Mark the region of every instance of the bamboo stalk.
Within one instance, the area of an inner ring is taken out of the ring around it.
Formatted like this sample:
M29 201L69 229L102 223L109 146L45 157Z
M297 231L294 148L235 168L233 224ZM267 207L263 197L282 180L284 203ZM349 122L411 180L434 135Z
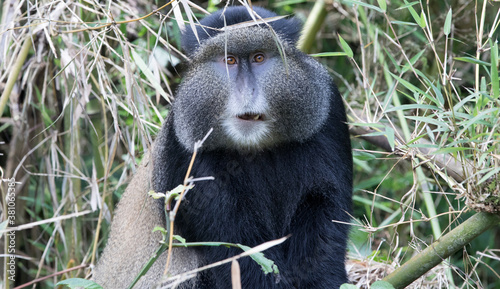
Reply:
M494 226L500 223L500 216L489 213L481 212L474 215L438 240L433 243L382 280L392 284L396 289L400 288L404 288L457 251L484 232Z
M297 45L299 49L306 53L310 53L316 37L317 33L320 29L325 20L327 13L325 6L326 6L324 1L316 1L316 2L309 16L308 17L303 29L302 33Z
M32 41L31 37L26 37L26 38L20 51L17 60L13 66L12 71L9 75L5 88L0 98L0 118L3 114L4 110L13 88L16 81L23 65L30 50L32 45Z

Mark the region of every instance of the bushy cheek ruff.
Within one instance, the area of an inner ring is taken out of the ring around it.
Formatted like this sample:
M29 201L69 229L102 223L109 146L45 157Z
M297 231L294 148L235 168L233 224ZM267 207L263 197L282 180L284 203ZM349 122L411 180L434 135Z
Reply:
M326 70L323 66L304 54L289 54L287 58L287 65L282 64L274 66L274 71L262 79L262 85L269 100L270 109L270 113L275 123L272 133L277 138L283 141L302 141L306 140L319 131L324 124L328 116L330 108L331 85L331 79ZM315 78L310 76L315 74Z
M192 151L195 142L203 139L210 129L214 129L204 146L205 149L213 149L220 145L223 135L220 129L219 123L223 113L229 89L229 85L225 78L219 74L215 73L206 73L211 70L207 64L203 66L194 66L199 68L191 71L190 70L179 87L173 107L174 127L178 140L188 151Z

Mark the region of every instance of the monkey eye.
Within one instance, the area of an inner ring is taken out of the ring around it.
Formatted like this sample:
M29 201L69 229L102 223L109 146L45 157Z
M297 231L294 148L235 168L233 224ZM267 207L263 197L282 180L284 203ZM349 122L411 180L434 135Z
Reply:
M265 58L264 54L260 53L255 55L254 54L253 61L259 63L260 63L264 61L265 59Z
M227 58L225 58L224 62L229 65L233 65L237 63L236 58L232 56L227 56Z

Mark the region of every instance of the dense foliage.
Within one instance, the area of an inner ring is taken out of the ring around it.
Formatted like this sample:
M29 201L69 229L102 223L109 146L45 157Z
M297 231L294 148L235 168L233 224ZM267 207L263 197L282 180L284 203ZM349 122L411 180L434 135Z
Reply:
M8 227L15 227L16 262L15 282L8 283L8 259L3 254L3 288L10 288L38 279L38 288L51 288L61 279L87 276L89 271L85 264L95 264L106 240L113 209L144 152L149 149L173 99L185 56L178 50L181 27L203 16L202 7L210 12L223 7L227 3L177 1L160 9L166 2L127 1L42 1L30 2L7 0L1 6L0 37L0 161L2 179L2 197L1 234L2 252L10 253L6 227L9 219L8 184L15 184L15 222ZM315 2L299 1L252 1L253 5L265 6L283 15L292 14L304 21L309 17L321 27L313 42L302 44L304 50L317 56L330 70L345 100L351 129L355 166L354 215L349 253L351 278L361 286L380 279L478 211L498 213L500 204L500 104L498 42L500 3L492 1L412 1L400 0L326 1L318 14L310 15ZM416 287L498 288L500 282L500 238L497 226L483 234L417 281Z

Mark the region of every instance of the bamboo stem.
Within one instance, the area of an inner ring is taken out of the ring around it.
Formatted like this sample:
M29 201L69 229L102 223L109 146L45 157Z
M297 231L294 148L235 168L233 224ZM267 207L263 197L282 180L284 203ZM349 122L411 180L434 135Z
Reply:
M457 251L466 245L485 231L496 225L500 222L500 216L489 213L481 212L474 215L438 240L433 243L421 252L383 279L383 280L392 284L396 289L400 288L404 288Z
M17 59L12 69L12 71L9 75L5 88L0 98L0 118L3 114L4 110L13 88L16 81L23 65L30 50L32 45L32 41L31 37L26 37L26 38L20 51Z
M316 2L305 24L300 38L297 45L300 50L306 53L310 53L316 37L317 32L319 31L326 17L327 13L325 6L326 6L324 1L316 1Z

